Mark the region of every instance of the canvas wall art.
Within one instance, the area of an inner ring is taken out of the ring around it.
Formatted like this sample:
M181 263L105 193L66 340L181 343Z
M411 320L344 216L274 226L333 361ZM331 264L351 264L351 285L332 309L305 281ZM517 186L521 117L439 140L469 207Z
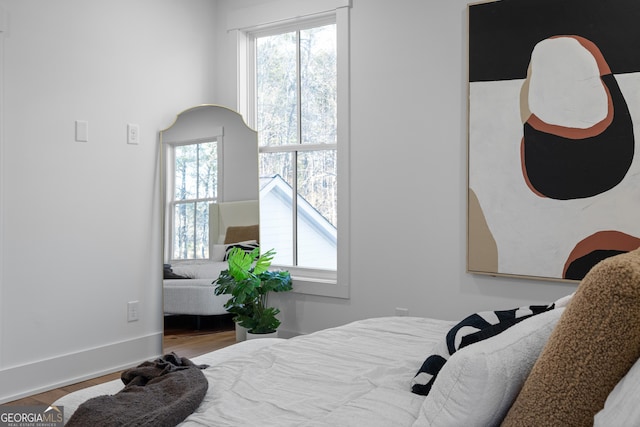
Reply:
M468 272L559 279L580 280L590 268L602 259L640 247L640 162L637 141L640 135L640 4L637 0L501 0L468 5L469 68L468 179Z

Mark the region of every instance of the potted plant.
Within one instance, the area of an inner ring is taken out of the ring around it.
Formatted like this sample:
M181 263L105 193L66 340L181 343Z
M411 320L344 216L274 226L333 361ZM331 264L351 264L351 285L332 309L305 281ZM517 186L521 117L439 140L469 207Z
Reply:
M276 308L267 306L269 292L283 292L292 290L291 278L289 272L268 270L275 253L274 248L260 255L260 248L255 248L250 253L240 248L233 248L230 252L228 258L228 269L222 271L214 282L216 295L228 294L232 295L224 307L233 314L236 324L246 329L249 334L274 334L281 323L276 316L280 311Z

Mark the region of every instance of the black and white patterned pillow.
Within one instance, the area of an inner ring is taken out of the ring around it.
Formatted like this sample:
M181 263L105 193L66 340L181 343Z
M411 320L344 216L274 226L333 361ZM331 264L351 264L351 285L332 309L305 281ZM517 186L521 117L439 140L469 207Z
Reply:
M223 260L223 261L227 261L230 254L231 250L237 247L242 249L248 254L255 249L259 247L259 244L255 241L248 241L246 242L241 242L227 245L225 250L225 254Z
M480 312L472 314L461 321L448 331L444 339L434 349L433 353L425 360L412 381L412 392L423 396L428 394L439 372L447 361L456 351L469 345L494 336L521 321L534 315L545 312L554 308L555 304L548 305L532 305L508 310Z

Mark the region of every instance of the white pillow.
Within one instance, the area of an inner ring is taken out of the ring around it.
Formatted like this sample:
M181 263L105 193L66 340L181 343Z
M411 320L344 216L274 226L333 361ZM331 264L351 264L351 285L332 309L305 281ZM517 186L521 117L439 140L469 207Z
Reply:
M190 261L178 263L172 266L173 272L191 279L211 279L212 281L218 277L221 271L227 268L227 262L203 261Z
M573 297L575 293L575 292L571 294L566 296L559 299L554 302L555 308L557 308L566 307Z
M472 344L454 353L439 373L428 396L426 397L414 427L427 426L479 426L483 427L499 425L511 406L562 313L565 308L557 308L524 320L492 338Z
M603 409L598 412L594 418L594 427L629 426L636 426L640 425L640 405L638 405L638 396L640 396L640 360L638 360L618 383L608 396Z
M227 245L223 244L214 244L213 247L212 254L210 254L210 257L211 261L221 262L225 259L224 258L226 251Z
M258 244L256 240L250 240L246 241L228 244L213 244L213 252L210 256L210 261L224 261L226 253L229 247L239 245L257 245Z

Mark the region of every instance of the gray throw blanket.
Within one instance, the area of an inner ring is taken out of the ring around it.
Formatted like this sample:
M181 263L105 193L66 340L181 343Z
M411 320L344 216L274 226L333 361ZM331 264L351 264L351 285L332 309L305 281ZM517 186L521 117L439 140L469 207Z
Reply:
M102 426L163 426L172 427L180 423L199 406L207 391L208 383L201 369L205 369L208 365L195 365L189 359L179 357L173 352L151 362L145 362L137 367L125 371L120 375L125 387L115 395L99 396L88 400L80 405L65 426L71 427Z

